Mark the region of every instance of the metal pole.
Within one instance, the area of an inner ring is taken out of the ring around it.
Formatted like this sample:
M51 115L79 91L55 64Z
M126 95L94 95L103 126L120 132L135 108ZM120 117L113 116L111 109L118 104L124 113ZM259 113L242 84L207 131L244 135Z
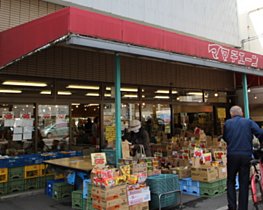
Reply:
M245 118L250 118L249 109L248 95L247 88L247 77L245 73L242 74L243 90L244 104L244 108Z
M121 84L121 78L120 59L120 55L116 53L115 53L114 57L115 65L115 111L116 129L116 166L121 156L121 90L120 92Z

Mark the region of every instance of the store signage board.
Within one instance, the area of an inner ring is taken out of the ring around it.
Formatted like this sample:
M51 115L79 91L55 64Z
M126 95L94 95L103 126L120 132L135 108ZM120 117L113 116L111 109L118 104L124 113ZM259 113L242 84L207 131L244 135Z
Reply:
M224 108L217 108L218 117L219 119L223 119L226 118L226 109Z
M105 153L91 153L91 157L92 165L95 165L99 167L100 168L104 167L107 162L106 160L106 156Z

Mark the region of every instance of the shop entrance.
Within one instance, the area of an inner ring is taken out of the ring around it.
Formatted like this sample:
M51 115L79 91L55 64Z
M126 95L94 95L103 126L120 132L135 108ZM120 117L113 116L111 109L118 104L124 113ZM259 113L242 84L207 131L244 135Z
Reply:
M72 145L99 145L100 143L100 118L100 105L97 103L82 104L80 103L72 103L71 110L71 116L72 121L71 123L72 129L71 127L72 133Z

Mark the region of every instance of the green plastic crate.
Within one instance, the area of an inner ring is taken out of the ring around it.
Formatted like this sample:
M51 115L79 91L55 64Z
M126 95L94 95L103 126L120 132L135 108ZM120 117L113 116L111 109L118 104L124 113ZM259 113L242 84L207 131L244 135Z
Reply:
M76 199L72 198L72 208L75 209L82 209L82 198L80 199Z
M96 210L92 205L92 200L90 199L83 199L83 203L82 210Z
M218 187L222 185L222 180L215 180L217 181L207 182L200 182L200 188L211 188Z
M28 179L25 179L24 182L24 191L39 189L39 178L32 178Z
M72 198L77 199L82 199L83 195L83 190L75 190L77 191L72 191Z
M166 194L161 196L161 208L177 204L178 194L178 192L173 192L175 193ZM149 202L150 208L159 208L159 204L158 195L154 194L151 194L151 201Z
M20 180L24 179L24 166L20 167L9 168L8 171L8 181Z
M179 180L179 179L178 175L168 174L159 174L161 175L147 177L146 184L150 187L150 191L153 193L155 193L159 194L173 191L178 190L180 189Z
M8 182L7 191L8 194L11 194L19 192L23 192L24 190L24 180L14 180L16 181L12 181Z
M52 197L57 200L59 200L66 199L71 197L71 194L73 190L73 186L69 184L64 182L59 182L61 183L54 183L53 186L53 195Z
M45 188L46 184L45 183L45 177L40 177L38 178L39 180L39 188ZM51 176L46 176L46 181L50 181L55 179L55 176L53 175L49 175Z
M7 189L8 183L6 182L2 183L0 183L0 196L2 196L7 194L7 191L8 187Z
M221 190L221 186L217 186L219 187L209 188L201 188L200 191L201 197L204 196L213 196L218 194L222 192L219 191Z

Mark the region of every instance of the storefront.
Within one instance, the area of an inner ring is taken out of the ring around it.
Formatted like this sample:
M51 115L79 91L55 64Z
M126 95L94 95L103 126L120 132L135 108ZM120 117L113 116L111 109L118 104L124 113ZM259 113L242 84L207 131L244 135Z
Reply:
M139 119L146 128L148 122L152 122L151 141L155 141L156 131L162 130L170 137L176 135L176 128L183 128L190 132L196 127L201 127L207 134L221 134L224 120L229 117L228 112L229 108L235 101L234 95L235 87L235 71L246 73L247 68L219 62L209 61L220 55L207 42L125 21L70 7L44 17L19 26L0 33L1 76L0 95L2 126L3 130L2 143L2 155L7 148L24 149L33 152L41 149L41 144L29 144L43 139L49 148L68 149L74 144L85 145L93 142L93 136L84 128L88 117L93 121L98 116L100 120L98 142L102 148L106 145L109 137L105 132L106 126L114 126L120 120L122 135L125 135L125 128L129 128L129 121L133 119ZM120 94L120 119L116 119L116 89ZM14 115L8 125L3 115L4 110ZM16 121L25 120L19 123L31 122L26 126L20 126L24 129L16 129ZM116 75L116 54L120 59L120 74ZM198 54L197 47L203 47L198 58L184 55L193 55ZM92 24L86 26L82 24L83 20L92 20ZM118 90L115 82L118 76L121 85ZM29 114L27 119L21 119L21 114ZM139 32L145 31L146 34L134 33L136 26ZM16 39L18 32L24 41ZM239 61L232 57L232 64ZM257 60L258 68L261 64L261 60ZM224 61L230 62L227 57L223 57ZM180 41L187 39L180 45ZM160 41L164 38L167 42Z

